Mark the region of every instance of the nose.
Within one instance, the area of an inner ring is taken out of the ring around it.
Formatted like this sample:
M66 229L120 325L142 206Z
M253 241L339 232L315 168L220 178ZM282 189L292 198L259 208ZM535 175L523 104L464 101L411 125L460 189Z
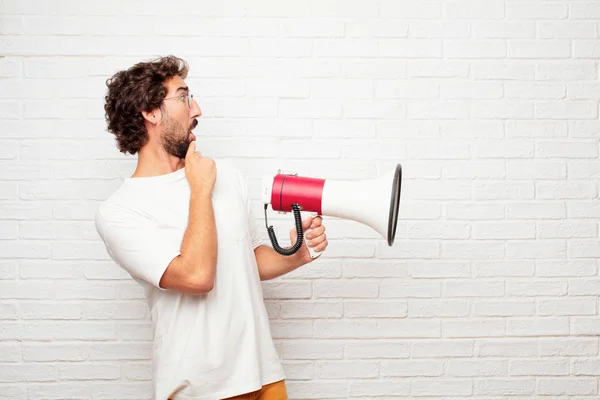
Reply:
M190 109L191 119L193 119L202 116L202 111L196 100L193 100L192 103L192 108Z

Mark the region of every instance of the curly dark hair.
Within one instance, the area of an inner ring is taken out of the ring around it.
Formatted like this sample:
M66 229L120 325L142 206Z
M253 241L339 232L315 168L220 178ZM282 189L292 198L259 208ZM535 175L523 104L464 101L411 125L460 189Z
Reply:
M180 58L173 56L166 56L147 62L140 62L126 70L119 71L105 82L108 88L104 106L108 132L116 136L117 146L122 153L136 154L148 139L142 111L148 111L160 107L167 93L167 88L163 85L166 79L176 76L186 79L189 68L187 62Z

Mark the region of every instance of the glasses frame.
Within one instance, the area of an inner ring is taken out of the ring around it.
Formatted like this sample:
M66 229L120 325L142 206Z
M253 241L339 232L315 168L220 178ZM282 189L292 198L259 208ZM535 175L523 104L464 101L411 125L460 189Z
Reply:
M187 94L180 94L175 96L169 97L164 98L163 101L165 100L174 99L179 99L183 96L187 96L187 100L188 106L191 110L192 106L193 98L193 94L189 92Z

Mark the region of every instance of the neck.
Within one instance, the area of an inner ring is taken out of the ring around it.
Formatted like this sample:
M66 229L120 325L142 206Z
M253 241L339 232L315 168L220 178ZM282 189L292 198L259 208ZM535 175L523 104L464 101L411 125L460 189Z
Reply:
M138 160L136 169L131 177L149 177L162 175L174 172L184 167L185 165L185 160L166 153L162 147L158 148L156 146L151 147L149 142L146 146L142 147L138 153Z

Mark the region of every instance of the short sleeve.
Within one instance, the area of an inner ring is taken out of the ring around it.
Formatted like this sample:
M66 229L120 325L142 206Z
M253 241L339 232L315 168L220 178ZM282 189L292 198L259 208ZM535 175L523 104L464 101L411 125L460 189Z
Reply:
M257 228L257 224L252 213L251 200L249 195L249 191L247 185L246 180L242 174L238 171L239 178L243 196L247 211L248 227L253 249L255 249L263 244L259 233Z
M151 221L133 211L105 203L97 211L95 221L97 231L102 239L111 258L133 277L144 281L161 290L160 283L162 276L173 259L180 255L180 247L163 239L159 229L152 225Z

